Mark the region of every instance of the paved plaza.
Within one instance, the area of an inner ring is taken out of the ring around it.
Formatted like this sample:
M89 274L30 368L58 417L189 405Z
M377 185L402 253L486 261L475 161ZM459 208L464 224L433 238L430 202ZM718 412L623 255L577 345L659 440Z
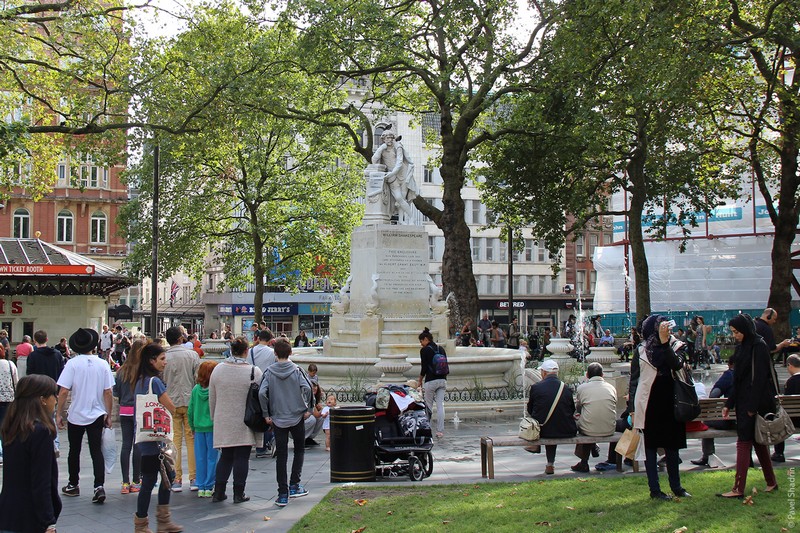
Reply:
M188 533L225 532L248 533L254 531L284 532L288 530L333 488L341 485L329 483L329 453L321 446L307 449L302 482L310 492L308 496L292 500L287 507L280 509L272 503L277 493L274 458L257 459L252 454L246 493L252 498L249 502L236 505L231 503L231 484L228 485L229 500L212 504L209 499L201 499L191 492L186 478L183 492L172 494L171 508L176 522L182 524ZM515 435L518 421L505 410L502 414L488 413L483 416L459 414L461 421L457 430L448 419L445 437L437 441L433 450L435 460L433 476L421 482L413 483L407 477L379 482L388 485L416 486L420 484L440 484L490 482L481 478L479 436L484 435ZM82 462L81 496L74 498L63 497L64 508L58 523L59 533L100 533L132 531L137 495L119 495L121 477L118 466L107 478L106 487L108 498L104 505L92 505L91 500L91 465L88 453L88 445L84 442ZM545 454L529 454L519 447L495 449L495 482L515 482L579 476L568 468L577 461L570 446L563 446L558 449L555 476L544 476ZM717 441L717 455L727 466L735 463L735 446L732 438ZM702 470L688 461L700 457L700 442L694 439L681 454L683 461L682 470ZM67 456L66 431L61 431L62 452L59 462L61 486L67 482ZM590 476L641 476L642 492L647 490L644 472L636 474L627 466L624 473L591 471ZM787 443L787 464L797 464L800 459L800 443L790 439ZM155 531L156 490L151 505L151 526ZM605 458L606 445L601 445L601 457L590 461L591 466Z

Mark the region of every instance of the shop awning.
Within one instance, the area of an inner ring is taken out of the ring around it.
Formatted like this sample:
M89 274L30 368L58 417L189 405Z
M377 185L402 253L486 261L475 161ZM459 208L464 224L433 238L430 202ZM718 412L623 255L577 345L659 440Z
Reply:
M22 239L0 238L0 295L83 295L106 296L116 291L135 285L138 281L122 276L112 267L38 239Z

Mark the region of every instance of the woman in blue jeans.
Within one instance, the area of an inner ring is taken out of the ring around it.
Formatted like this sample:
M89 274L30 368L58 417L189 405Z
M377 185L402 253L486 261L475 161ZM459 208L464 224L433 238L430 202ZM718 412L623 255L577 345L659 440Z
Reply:
M149 343L142 348L140 361L138 369L133 378L134 391L136 395L154 393L157 397L159 402L172 414L175 410L175 406L167 394L165 385L159 377L167 364L165 349L158 343ZM152 491L158 479L160 471L160 463L159 456L162 451L162 444L158 442L142 442L135 444L141 455L141 465L142 483L137 502L137 510L134 516L135 533L149 533L149 528L148 512ZM171 492L169 483L159 483L157 514L158 531L166 533L179 533L184 529L171 521L169 505Z
M444 397L446 390L446 375L442 375L436 374L433 362L434 356L438 351L438 346L434 343L432 335L427 327L419 335L419 341L421 345L420 353L421 363L421 371L418 383L422 389L424 394L424 399L428 410L432 413L432 406L435 400L437 411L437 428L436 437L442 437L444 429Z

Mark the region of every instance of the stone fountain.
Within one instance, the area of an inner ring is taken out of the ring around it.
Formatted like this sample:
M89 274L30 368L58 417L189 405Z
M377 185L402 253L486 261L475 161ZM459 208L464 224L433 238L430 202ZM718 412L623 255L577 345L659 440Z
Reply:
M292 359L300 365L317 364L322 385L346 386L353 383L400 382L418 378L420 373L418 336L427 326L436 342L446 347L450 369L448 387L465 388L479 385L486 388L505 387L513 384L520 373L519 351L508 349L464 347L455 345L449 334L449 306L429 275L428 237L424 227L408 224L411 214L409 202L418 194L413 177L413 165L399 140L391 134L382 136L384 142L365 171L367 194L364 219L361 226L352 231L350 276L331 307L330 336L325 339L321 353L315 348L295 349Z

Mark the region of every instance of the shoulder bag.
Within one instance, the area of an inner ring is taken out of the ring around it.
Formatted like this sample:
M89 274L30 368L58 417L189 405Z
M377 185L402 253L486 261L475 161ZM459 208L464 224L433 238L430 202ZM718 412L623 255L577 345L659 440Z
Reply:
M136 443L172 441L173 437L173 421L170 412L159 401L157 395L152 392L152 377L148 384L148 392L145 394L136 394Z
M564 387L564 383L561 381L559 389L552 404L545 421L541 424L534 418L527 413L525 413L520 423L519 433L518 436L524 440L535 441L539 439L540 435L541 426L545 425L549 421L562 394Z
M783 442L796 431L790 416L776 399L776 413L768 413L763 416L756 412L755 429L755 440L758 444L767 445L772 445ZM770 376L776 395L778 394L778 389L774 374L774 366ZM752 366L751 377L751 384L754 379L754 366ZM753 357L751 365L754 365L754 353Z
M266 431L269 427L264 418L259 398L259 392L260 384L255 382L255 377L254 373L255 367L254 364L251 368L250 384L247 393L244 418L244 424L250 428L253 432L262 433Z
M688 422L695 419L700 413L701 409L695 387L691 376L684 367L679 370L673 372L674 386L673 384L674 400L674 417L677 422Z

